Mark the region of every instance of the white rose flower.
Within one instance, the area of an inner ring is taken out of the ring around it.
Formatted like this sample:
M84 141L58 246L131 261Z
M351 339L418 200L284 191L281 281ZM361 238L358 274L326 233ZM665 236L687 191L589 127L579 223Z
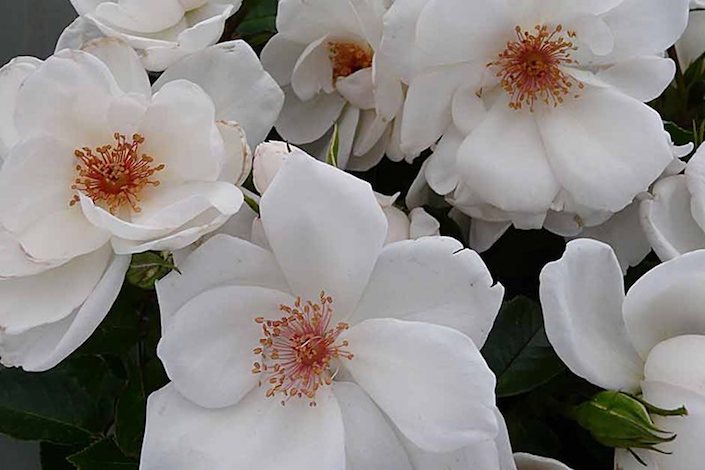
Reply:
M243 196L235 185L249 173L249 152L240 125L261 140L273 122L283 97L271 78L261 69L253 52L241 42L213 47L175 65L157 82L153 96L145 73L132 49L115 39L103 39L87 45L87 52L65 50L43 63L35 58L17 58L0 70L0 171L0 290L0 358L4 364L34 371L48 370L69 355L89 337L108 312L122 285L131 257L114 254L109 242L121 253L180 247L219 227L240 205ZM104 147L113 137L120 142L109 149ZM213 67L219 73L197 77ZM193 82L176 79L188 76Z
M275 127L285 140L295 144L315 144L323 157L331 139L331 128L337 123L339 127L339 142L338 167L364 171L377 164L385 153L397 162L406 156L399 149L399 119L404 97L404 92L401 82L377 54L382 36L383 18L388 0L366 0L351 2L344 0L280 0L277 18L278 33L267 43L261 55L264 66L284 89L287 100Z
M652 191L652 196L641 203L641 220L648 239L658 256L665 261L694 250L705 248L705 145L702 145L690 160L684 174L671 176L656 183Z
M58 41L57 51L65 48L80 49L85 41L102 36L112 37L122 39L138 51L145 67L151 71L161 71L185 56L204 49L216 43L223 33L226 20L238 10L242 0L70 0L80 17L69 26Z
M705 374L702 363L705 352L705 311L702 284L705 279L705 251L694 252L660 265L638 280L625 296L621 269L613 252L607 245L593 240L584 239L570 242L562 259L547 265L541 274L540 296L545 318L546 333L557 353L573 372L603 389L640 393L648 403L666 410L685 406L688 412L686 417L652 416L656 427L677 434L676 440L657 446L669 455L650 451L638 452L650 469L673 470L697 470L701 468L703 456L702 437L705 426ZM631 469L644 468L627 451L618 451L616 455L617 468Z
M513 215L522 226L540 228L548 210L574 212L581 217L593 211L619 212L650 186L671 161L671 152L664 138L660 115L643 103L659 96L674 76L675 64L662 56L685 29L688 13L688 0L622 0L586 1L530 0L517 3L504 0L396 0L386 15L381 54L397 61L396 68L409 84L401 129L401 148L412 154L439 142L425 169L425 178L436 193L444 195L463 190L453 198L465 206L490 206Z
M498 430L494 397L494 378L475 346L484 342L501 304L503 288L494 284L480 257L450 238L434 237L385 245L387 222L368 184L311 157L298 154L290 156L261 199L261 221L270 251L243 240L220 235L206 242L181 265L181 275L172 273L157 283L164 335L157 349L172 383L150 397L141 469L272 469L328 470L350 468L412 470L408 455L400 436L427 452L449 452L478 442L494 440Z
M249 173L249 152L242 128L262 138L274 120L282 98L281 91L261 67L253 51L243 42L224 43L185 59L163 74L152 89L134 51L118 40L104 39L88 44L86 51L61 51L36 68L15 91L14 109L4 109L2 121L11 140L3 140L8 153L0 173L0 224L17 239L28 256L36 260L65 260L92 252L110 240L117 253L125 254L151 250L177 250L222 225L242 205L242 193L237 186ZM8 64L10 70L19 64Z

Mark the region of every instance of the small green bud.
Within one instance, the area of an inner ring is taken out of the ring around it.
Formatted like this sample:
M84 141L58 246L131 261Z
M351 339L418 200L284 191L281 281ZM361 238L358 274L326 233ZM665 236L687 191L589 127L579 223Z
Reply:
M606 446L614 448L633 449L645 449L662 452L655 446L675 440L676 435L667 431L657 428L650 417L650 413L662 416L685 416L687 412L684 407L674 410L666 410L658 408L645 402L641 399L622 392L612 391L606 391L598 394L593 399L578 406L574 410L574 417L581 426L589 431L596 440Z
M129 283L140 288L148 290L153 289L156 282L168 274L171 270L178 270L173 263L173 259L170 253L166 252L146 252L133 255L129 269L126 276Z

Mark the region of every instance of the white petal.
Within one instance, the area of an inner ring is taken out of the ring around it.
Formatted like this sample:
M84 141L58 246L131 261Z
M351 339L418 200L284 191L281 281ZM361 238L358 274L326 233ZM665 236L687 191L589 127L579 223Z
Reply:
M79 15L84 15L91 12L101 3L106 0L70 0L71 3L76 10Z
M229 5L224 2L211 1L199 8L187 12L184 19L188 27L179 33L177 38L180 48L183 52L182 56L186 56L196 51L200 51L210 46L215 44L224 33L226 20L235 13L235 5Z
M378 259L366 290L350 322L355 323L372 318L396 318L444 325L458 330L469 336L478 347L482 346L494 322L503 298L504 288L499 284L494 284L491 275L479 256L475 252L464 249L460 243L453 239L444 237L427 237L416 240L398 242L387 246Z
M518 453L514 455L517 470L571 470L569 467L555 460L524 453Z
M68 316L85 301L99 281L110 260L110 249L104 248L93 253L79 257L64 265L36 275L4 280L0 281L0 289L3 300L0 310L0 325L5 333L14 335L22 333L31 328L58 321Z
M217 230L228 220L229 216L227 215L218 214L216 210L212 209L205 212L173 232L164 236L150 240L145 241L141 240L130 240L118 238L111 238L111 244L114 251L119 254L142 253L146 251L167 251L171 252L180 250L196 242L204 236Z
M263 389L255 389L237 405L221 409L208 409L197 406L181 396L171 384L149 396L147 407L147 421L140 465L142 470L239 470L289 468L313 470L345 470L344 433L340 409L331 390L320 390L317 395L317 406L313 411L305 400L292 400L282 407L277 400L266 400Z
M645 191L673 159L672 152L662 134L663 126L660 116L654 110L634 99L605 88L587 87L580 98L566 101L560 106L545 113L539 120L539 127L550 163L558 180L577 203L595 209L617 212L630 203L639 192Z
M638 391L643 365L630 342L622 315L622 306L624 291L621 268L611 248L603 243L587 239L570 241L561 260L547 264L541 272L540 281L540 295L544 316L547 336L561 358L574 373L605 389L633 391Z
M591 238L605 243L611 246L625 274L630 266L638 266L651 251L651 246L641 226L638 202L634 202L618 213L614 215L605 223L592 227L585 228L580 236L584 238Z
M245 131L249 143L253 148L264 139L271 129L284 102L283 93L268 73L264 71L254 51L243 41L232 41L213 46L198 53L191 55L168 68L155 84L155 89L159 89L167 83L176 79L186 79L200 86L214 101L216 112L216 119L236 122L242 126Z
M644 231L651 245L661 260L666 261L685 253L699 249L705 248L705 233L694 219L691 210L691 196L686 183L686 175L676 175L661 180L655 184L652 192L654 198L648 198L641 202L641 218Z
M353 36L364 37L363 25L360 20L360 15L357 10L365 7L364 2L328 2L324 0L284 0L278 5L277 24L277 31L288 39L299 43L308 44L329 33L335 31L342 36Z
M477 90L470 86L465 86L457 90L453 97L452 104L452 115L454 124L465 136L471 133L474 129L487 115L487 111L484 102L477 94Z
M15 113L17 97L19 91L26 78L36 71L41 66L42 61L33 57L18 57L13 59L0 69L0 163L4 159L10 149L19 139L15 123Z
M282 87L290 84L293 70L306 45L288 40L282 34L275 34L267 43L262 50L260 57L264 68L276 81Z
M411 210L409 214L410 223L409 234L411 239L417 239L430 236L440 236L440 222L422 208L418 207Z
M621 449L615 449L615 470L659 470L659 467L655 461L656 452L645 450L635 450L635 451L642 461L648 464L645 466L634 458L627 450Z
M434 54L433 61L437 64L450 64L472 60L478 60L486 64L493 59L493 54L498 53L497 46L502 45L510 38L514 27L508 6L505 2L478 0L429 0L419 17L417 27L417 42L419 47L430 55Z
M179 227L212 207L222 214L230 216L238 211L243 201L242 191L233 184L219 181L214 182L191 182L179 185L165 185L140 202L141 212L132 216L133 223L150 227Z
M162 324L164 329L172 316L189 300L206 291L221 286L247 286L268 288L287 292L288 287L271 253L247 241L224 235L216 235L197 249L183 262L178 265L180 273L173 271L157 283L156 288L159 301Z
M494 438L497 433L497 424L494 412L494 377L471 340L457 331L443 326L389 319L372 319L356 325L341 337L349 342L354 359L342 363L355 380L373 399L408 439L424 450L436 452L452 451L473 443Z
M215 181L221 173L223 164L221 152L215 151L213 143L214 134L219 140L222 151L222 140L215 124L215 108L209 96L199 86L185 80L178 80L167 83L155 95L146 112L139 130L146 140L139 150L155 158L155 163L165 164L165 169L158 174L158 179L162 182L174 180L178 182L189 181Z
M458 152L460 147L465 139L466 135L457 130L454 125L450 127L440 141L429 158L425 171L425 177L429 185L437 194L444 195L453 192L459 183L458 164Z
M76 350L88 339L108 313L119 293L130 262L130 257L120 256L112 256L106 269L103 260L109 251L105 249L87 256L104 269L101 278L80 306L67 316L55 322L38 326L16 335L6 333L0 336L0 355L4 364L8 365L19 366L28 371L40 372L52 368ZM58 302L62 300L73 286L57 293L52 306L56 308ZM31 297L26 298L22 306L25 310L36 298L36 292L32 291ZM78 263L81 257L71 263Z
M460 147L458 159L460 171L465 183L485 201L503 210L513 212L542 212L547 210L558 193L559 187L552 169L546 159L546 151L533 114L527 110L516 111L508 106L508 97L501 97L495 104L481 124L470 134Z
M705 251L701 250L687 254L658 266L639 279L628 292L623 307L625 321L630 338L641 356L645 359L652 347L664 340L686 334L705 334L705 317L702 313L702 307L705 303L705 292L700 287L705 280Z
M262 222L270 245L295 295L308 300L317 299L322 290L334 298L334 307L342 315L350 314L362 294L387 235L386 220L368 184L331 166L304 155L293 154L287 160L261 200L260 207Z
M476 74L479 64L460 64L433 68L421 74L415 75L409 84L406 100L404 106L401 133L401 149L410 154L419 153L434 144L448 127L452 119L452 100L453 96L460 85L468 82L473 83L472 78Z
M387 245L396 242L410 239L410 224L409 217L400 209L393 206L383 207L383 211L387 219L388 227L388 234L385 243Z
M262 331L255 318L261 316L271 319L279 318L279 305L292 305L293 301L291 296L277 291L255 287L243 287L225 286L204 292L190 300L169 319L158 347L157 352L174 386L182 395L198 405L208 408L220 408L236 404L261 381L262 377L252 372L253 363L260 359L252 351L258 346Z
M686 178L686 182L688 189L692 196L691 201L691 208L692 216L701 228L705 231L705 145L701 145L689 162L685 172Z
M334 382L333 389L341 410L345 435L346 470L413 470L405 451L391 426L379 409L358 385L352 382Z
M233 121L218 121L217 126L222 137L225 149L225 160L219 180L241 186L248 178L252 169L252 154L243 128L237 123Z
M679 60L683 69L687 69L689 65L696 61L705 51L705 12L701 11L690 11L688 26L686 30L676 45Z
M670 443L659 445L659 449L669 452L668 456L652 452L652 457L659 469L670 470L699 470L702 466L702 437L705 432L705 397L701 394L695 393L687 389L663 382L646 380L643 385L644 399L656 406L671 409L685 406L688 412L688 416L680 417L654 417L654 423L657 427L676 434L675 440ZM699 380L703 380L702 375Z
M151 96L151 87L149 82L149 78L136 53L129 45L120 39L112 38L102 38L87 42L81 49L99 58L110 70L119 86L124 92L131 93L137 93L149 97Z
M421 60L423 56L418 47L409 47L415 44L417 23L420 13L428 2L428 0L395 0L384 17L384 33L380 49L377 54L404 82L408 84L415 70L422 64Z
M286 101L276 124L276 129L284 139L294 144L311 143L321 138L334 124L339 117L346 101L337 93L327 94L323 93L308 101L301 101L290 87L284 87L284 92L286 96Z
M65 49L72 49L76 50L80 49L83 45L92 40L104 37L104 35L94 22L83 16L79 16L67 27L63 31L57 41L55 52ZM85 0L88 2L94 1L92 0ZM94 0L97 2L103 0Z
M10 233L0 227L0 279L28 276L34 275L61 264L64 260L42 262L31 259L18 242Z
M146 2L139 0L118 0L118 2L101 2L91 14L101 21L106 22L121 29L142 33L156 33L177 24L182 19L185 12L183 7L178 0L153 0Z
M479 219L473 219L470 226L469 238L468 243L471 248L479 253L482 253L488 250L502 237L511 226L512 222L490 222Z
M705 354L705 335L684 335L662 341L653 348L649 354L645 364L644 373L645 382L660 382L684 388L702 396L705 401L705 365L701 359Z
M615 87L624 93L642 102L648 102L660 96L673 79L675 72L675 63L670 59L666 59L661 57L645 56L622 61L597 74L598 78Z
M652 54L660 54L674 44L684 31L688 20L688 6L689 0L674 0L667 4L660 0L625 0L613 9L606 13L602 18L610 27L615 37L615 50L604 59L614 62L621 58Z
M332 64L329 54L328 36L325 36L309 44L299 57L292 72L291 81L291 86L294 91L300 100L307 101L311 99L320 92L325 92L329 93L333 91L333 71Z
M71 187L76 176L75 169L77 161L73 154L73 149L61 141L50 138L36 138L23 141L13 147L0 170L0 219L5 228L14 232L20 232L52 213L68 209L73 195Z
M354 106L358 108L367 110L375 108L375 103L373 73L372 68L368 67L336 81L336 89L344 98Z
M112 98L123 93L120 89L106 65L93 55L80 51L63 50L46 60L42 66L25 81L17 96L15 121L20 137L24 138L34 135L51 135L61 138L75 147L87 146L91 147L108 144L115 130L109 128L106 111Z

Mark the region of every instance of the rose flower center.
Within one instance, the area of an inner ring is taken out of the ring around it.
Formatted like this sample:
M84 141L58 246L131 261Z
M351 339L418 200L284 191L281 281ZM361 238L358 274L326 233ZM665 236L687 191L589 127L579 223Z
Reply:
M354 42L329 42L328 45L329 56L333 70L333 82L340 78L344 78L358 71L372 66L374 54L370 46L366 44L364 45Z
M298 297L293 306L281 305L279 310L286 315L277 320L268 320L262 317L254 319L262 328L263 337L259 341L259 345L253 351L260 359L253 364L252 373L261 374L268 387L266 397L272 397L281 393L285 398L280 402L283 406L291 397L308 398L310 406L316 406L315 395L320 387L331 384L335 374L331 370L331 361L338 359L353 359L353 354L347 350L348 341L337 341L341 333L350 327L342 322L331 328L333 312L332 306L333 299L322 292L318 302L305 301Z
M160 181L151 177L165 168L163 164L155 165L152 157L145 154L140 154L139 148L146 140L139 134L132 135L132 140L128 141L124 135L115 132L116 145L107 145L93 149L86 147L76 150L74 155L80 161L76 168L77 176L71 188L83 192L96 203L104 203L113 215L127 205L135 212L141 212L139 205L140 194L146 186L159 186ZM71 207L75 205L81 200L75 194L70 203Z
M500 80L500 85L511 98L510 107L518 110L525 106L532 110L536 102L540 101L548 105L557 106L562 103L567 95L578 97L576 88L581 89L585 86L563 71L562 66L578 64L570 55L577 49L570 39L575 38L575 33L569 31L564 34L561 24L552 30L545 26L535 26L534 32L524 31L518 26L515 28L516 40L507 42L506 49L500 53L497 60L488 64L489 67L498 69L496 75Z

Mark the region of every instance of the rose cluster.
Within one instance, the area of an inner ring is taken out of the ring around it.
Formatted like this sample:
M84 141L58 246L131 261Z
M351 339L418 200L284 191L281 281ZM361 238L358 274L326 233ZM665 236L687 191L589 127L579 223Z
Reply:
M702 69L705 35L700 3L678 0L278 0L275 33L262 42L234 39L230 26L258 7L256 0L72 0L79 16L64 32L50 58L17 57L0 69L0 356L3 365L38 374L57 367L93 336L119 297L126 278L149 254L163 272L151 280L161 334L155 351L169 382L149 396L139 462L142 470L533 470L569 469L555 460L513 450L497 393L498 379L483 349L508 295L481 257L508 231L543 229L569 241L562 257L543 266L538 291L547 338L563 364L601 393L566 412L603 445L614 448L615 469L700 470L705 460L705 289L705 146L691 155L703 138L698 121L686 142L669 133L653 101L682 90L685 70ZM415 169L415 178L393 195L382 194L364 177L382 166ZM624 273L643 262L653 249L662 262L625 288Z

